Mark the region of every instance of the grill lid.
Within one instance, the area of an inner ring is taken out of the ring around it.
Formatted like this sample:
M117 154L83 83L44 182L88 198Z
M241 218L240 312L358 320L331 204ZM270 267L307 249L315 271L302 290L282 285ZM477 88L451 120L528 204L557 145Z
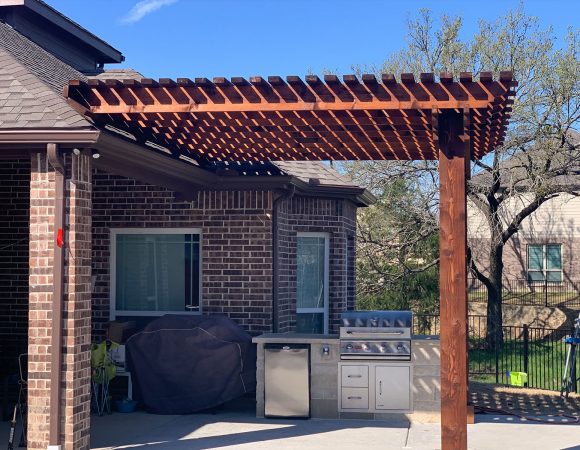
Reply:
M370 327L391 328L395 327L402 328L412 328L412 311L346 311L341 314L341 323L343 327Z

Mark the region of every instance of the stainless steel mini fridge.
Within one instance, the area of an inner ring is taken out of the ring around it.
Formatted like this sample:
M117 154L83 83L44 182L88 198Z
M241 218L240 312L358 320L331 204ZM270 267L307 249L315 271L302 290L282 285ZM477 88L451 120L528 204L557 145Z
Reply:
M264 348L265 354L265 417L283 417L306 418L310 417L310 346L306 344L266 344Z

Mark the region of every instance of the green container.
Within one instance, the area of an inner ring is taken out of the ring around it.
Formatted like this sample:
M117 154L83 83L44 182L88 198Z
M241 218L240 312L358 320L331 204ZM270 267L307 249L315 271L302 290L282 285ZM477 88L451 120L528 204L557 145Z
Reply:
M527 382L527 373L523 372L515 372L509 371L507 372L509 383L510 385L524 387Z

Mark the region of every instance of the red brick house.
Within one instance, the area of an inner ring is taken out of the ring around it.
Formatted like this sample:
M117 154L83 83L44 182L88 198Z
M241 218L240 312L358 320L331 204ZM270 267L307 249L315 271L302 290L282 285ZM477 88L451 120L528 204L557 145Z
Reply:
M322 163L299 162L240 164L203 164L175 156L143 137L125 136L117 130L96 127L67 103L61 92L69 80L110 80L142 77L132 70L106 70L105 65L124 61L120 52L39 0L8 0L0 3L0 261L0 354L3 377L14 371L18 354L29 353L28 448L59 448L48 436L56 432L63 449L88 449L90 414L90 344L103 338L106 325L111 319L144 321L169 312L185 314L226 314L253 334L274 331L336 332L340 311L354 308L355 210L372 202L374 197ZM54 300L60 293L64 296L61 324ZM61 406L60 416L51 409L51 394ZM62 354L52 351L62 330ZM50 366L63 364L59 380ZM62 215L58 207L65 198Z

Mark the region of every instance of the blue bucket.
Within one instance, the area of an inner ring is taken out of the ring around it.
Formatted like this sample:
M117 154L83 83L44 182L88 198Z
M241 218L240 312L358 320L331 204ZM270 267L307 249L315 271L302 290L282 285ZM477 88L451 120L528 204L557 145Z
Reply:
M137 402L133 400L117 400L119 401L115 401L115 406L117 411L121 413L130 413L135 411L137 407Z

